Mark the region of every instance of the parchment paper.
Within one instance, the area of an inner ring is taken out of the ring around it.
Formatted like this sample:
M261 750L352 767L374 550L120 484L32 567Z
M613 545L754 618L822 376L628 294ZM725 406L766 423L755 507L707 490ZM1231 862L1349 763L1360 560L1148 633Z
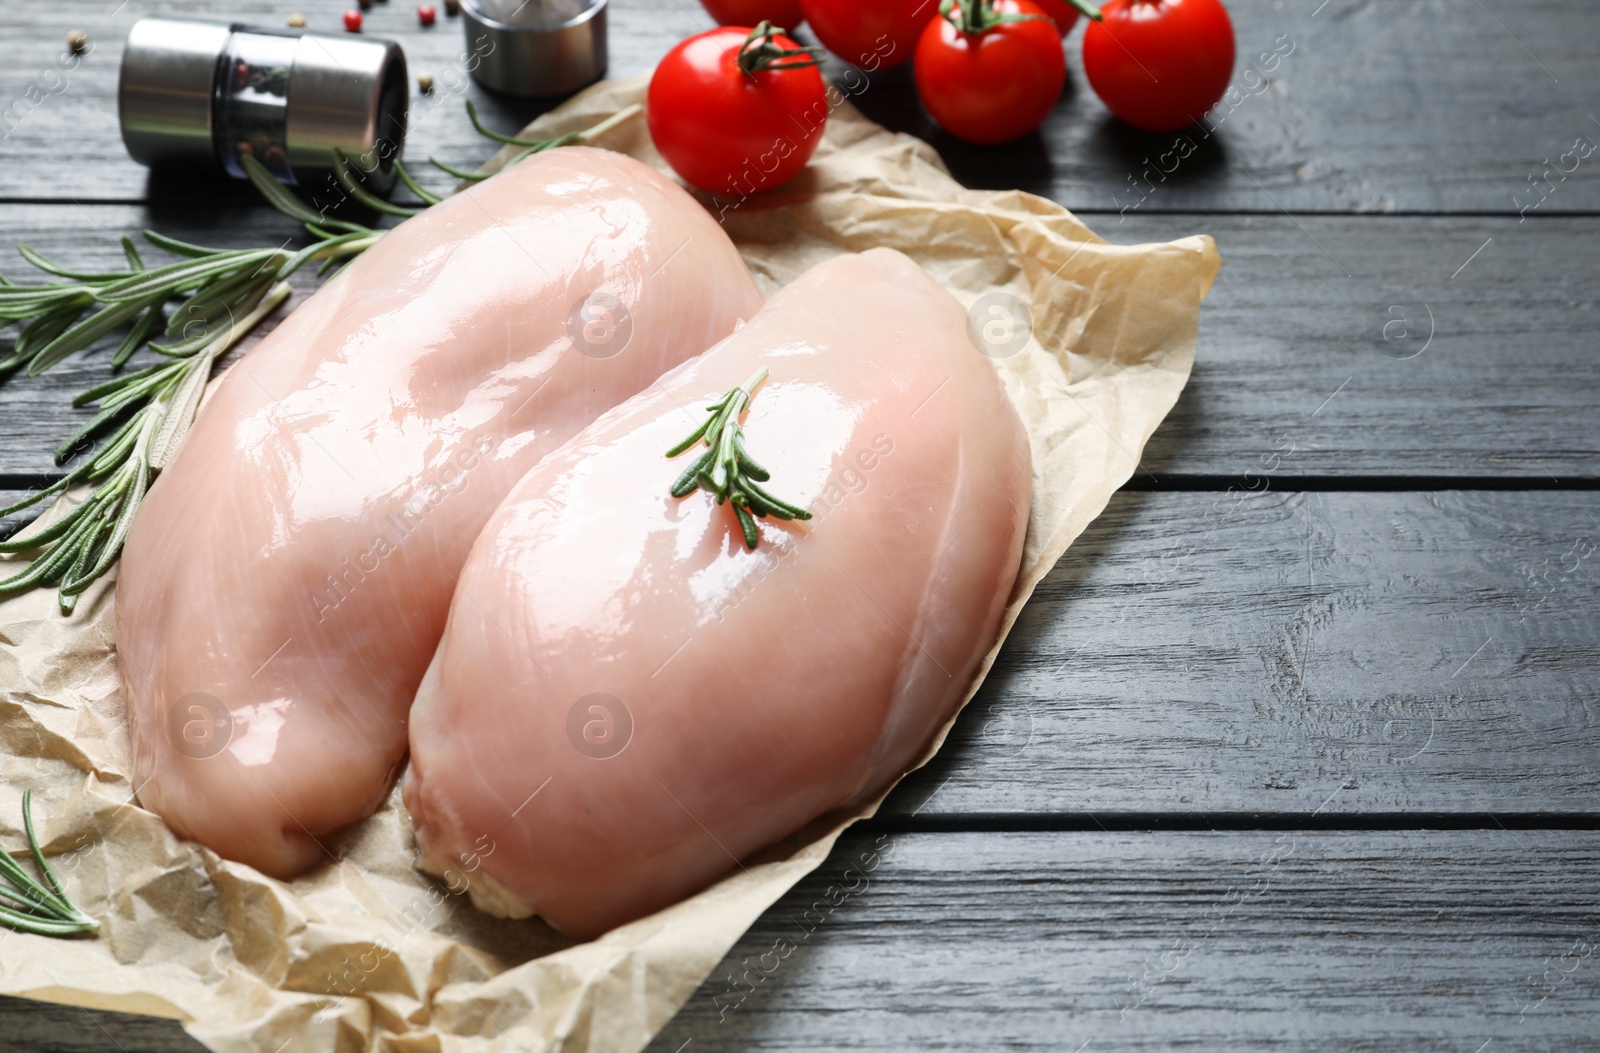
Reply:
M541 923L492 919L411 868L412 844L398 795L337 843L342 860L291 883L277 882L178 837L136 804L112 632L113 589L109 578L85 595L71 619L57 614L54 591L35 591L0 603L0 844L21 855L20 796L31 785L42 838L75 901L104 925L99 940L63 941L0 930L0 992L69 1004L171 1016L215 1051L332 1050L631 1053L646 1045L760 913L824 859L844 827L875 812L877 801L850 814L825 817L686 902L582 945L564 941ZM1130 247L1108 245L1064 209L1027 193L966 191L951 178L926 143L875 126L836 93L826 137L808 171L778 193L746 201L709 199L767 293L830 255L884 244L905 252L970 307L982 294L1008 293L1032 310L1033 339L995 361L1031 435L1034 461L1033 506L1022 571L1003 623L1002 637L1037 583L1134 470L1143 446L1177 398L1191 371L1199 306L1220 263L1209 237ZM529 126L540 137L588 126L644 96L641 78L598 85ZM664 168L639 117L599 142ZM944 741L945 727L918 763L925 763Z

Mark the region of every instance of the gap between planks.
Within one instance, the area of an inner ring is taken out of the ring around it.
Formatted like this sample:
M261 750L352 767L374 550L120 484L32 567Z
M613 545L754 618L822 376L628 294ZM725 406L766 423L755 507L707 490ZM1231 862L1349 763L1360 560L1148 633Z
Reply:
M955 834L984 833L1095 833L1293 832L1362 832L1544 830L1600 831L1600 814L1539 812L1509 813L1370 812L1318 814L1307 812L1188 813L1174 812L1018 813L923 813L900 816L881 816L858 824L854 829L858 834L881 833Z

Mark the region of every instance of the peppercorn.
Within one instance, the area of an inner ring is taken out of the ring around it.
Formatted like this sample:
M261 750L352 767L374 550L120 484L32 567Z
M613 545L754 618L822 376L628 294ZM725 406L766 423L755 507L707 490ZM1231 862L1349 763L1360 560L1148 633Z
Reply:
M74 29L67 34L66 41L69 50L74 54L82 54L88 45L88 38L85 32Z
M431 94L434 87L434 79L432 74L426 71L418 72L417 79L418 87L421 93L426 94Z
M306 26L306 19L304 14L296 12L289 15L287 21L288 26L292 28L302 28Z
M343 23L346 30L352 33L358 33L362 30L363 18L361 12L357 10L348 10L343 15Z
M435 22L436 18L436 10L431 4L422 4L417 9L417 13L420 24L424 27L432 26Z

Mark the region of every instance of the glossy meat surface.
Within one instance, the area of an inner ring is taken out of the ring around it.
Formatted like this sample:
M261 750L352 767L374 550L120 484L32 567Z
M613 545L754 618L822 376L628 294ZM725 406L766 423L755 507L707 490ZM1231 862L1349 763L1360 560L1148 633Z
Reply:
M760 296L733 246L711 217L683 191L637 161L604 150L562 148L538 155L400 225L291 315L225 378L138 514L120 564L117 641L129 712L139 799L181 834L275 876L289 877L328 857L324 837L381 804L406 749L408 709L443 628L459 569L479 529L506 492L540 457L674 366L727 335L760 306Z
M782 291L731 338L608 414L533 469L498 508L468 558L443 640L412 711L412 759L404 786L425 870L464 873L477 905L512 917L536 913L569 935L589 937L683 898L818 815L869 797L906 769L960 700L991 644L1017 572L1032 490L1028 441L991 364L968 339L964 309L900 253L879 249L822 264ZM814 512L810 523L761 522L760 548L746 551L732 511L701 492L673 500L668 488L694 455L663 456L703 419L703 407L764 366L771 370L746 419L748 452L772 472L769 490Z

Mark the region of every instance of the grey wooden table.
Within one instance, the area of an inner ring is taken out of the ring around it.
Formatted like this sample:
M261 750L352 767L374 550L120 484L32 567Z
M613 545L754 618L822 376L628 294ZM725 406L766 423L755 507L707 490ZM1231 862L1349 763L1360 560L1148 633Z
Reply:
M881 75L859 102L879 122L929 138L968 185L1022 188L1063 202L1114 242L1213 233L1226 262L1203 316L1195 377L1132 482L1047 579L945 750L748 933L651 1050L1024 1050L1600 1050L1600 364L1596 334L1600 247L1600 155L1575 161L1575 142L1600 143L1600 8L1582 0L1232 0L1242 70L1258 54L1293 45L1263 86L1225 107L1218 130L1168 175L1150 169L1176 137L1140 135L1112 121L1086 86L1071 39L1069 90L1040 134L1002 148L977 150L941 137L921 113L907 77ZM0 50L0 234L86 268L118 257L114 235L143 226L210 244L254 246L288 231L245 187L152 178L124 155L115 126L115 78L122 37L139 14L225 14L200 0L11 0ZM108 367L92 352L38 381L0 386L0 494L55 477L48 453L70 428L67 399ZM0 999L0 1049L166 1051L198 1048L171 1023ZM613 0L612 72L642 73L677 39L708 24L693 0ZM461 30L449 19L425 32L400 0L368 12L368 32L401 39L415 69L460 70ZM486 154L451 100L417 123L409 153L475 161ZM42 83L70 27L88 31L95 49L66 80ZM537 111L472 91L492 123L510 130ZM288 10L273 0L239 0L226 16L279 25ZM338 2L296 0L316 28L337 29ZM875 847L883 862L863 876L850 863ZM799 947L781 960L768 952L784 937Z

